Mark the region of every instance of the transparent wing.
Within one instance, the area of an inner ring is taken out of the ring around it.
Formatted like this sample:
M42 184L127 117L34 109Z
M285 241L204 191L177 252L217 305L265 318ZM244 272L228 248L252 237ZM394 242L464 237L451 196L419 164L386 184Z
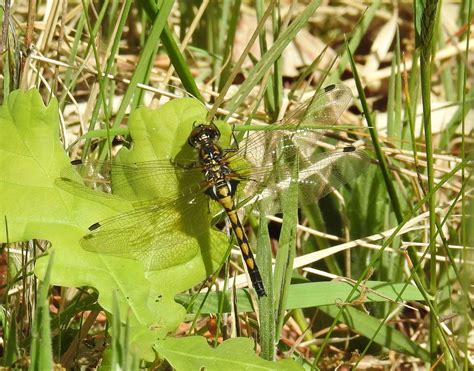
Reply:
M81 247L88 251L142 261L147 270L165 269L169 267L187 262L200 252L196 240L203 241L203 235L210 232L210 227L207 197L197 185L194 190L190 188L179 197L164 201L150 200L138 202L134 204L135 209L127 213L123 213L94 224L88 229L92 231L80 240ZM70 190L73 194L75 190Z
M293 183L299 183L299 199L301 204L314 202L328 193L364 173L370 162L369 158L365 152L352 146L324 153L318 153L317 141L328 129L333 129L341 115L350 103L352 96L350 89L344 85L330 85L310 100L304 103L274 127L277 130L258 132L250 135L242 142L238 151L228 153L225 160L233 164L232 169L243 178L249 180L245 188L245 194L254 199L274 198L283 192ZM292 177L294 160L298 162L298 174L297 178ZM277 204L271 208L272 212L279 210L279 205Z
M173 163L169 160L160 160L158 161L138 162L129 164L125 163L112 163L109 161L75 161L73 166L64 169L61 173L61 177L76 180L81 179L86 186L92 189L104 192L111 193L113 187L113 193L130 200L140 200L153 199L160 195L165 201L174 197L178 198L182 194L183 188L181 183L192 184L199 184L202 180L202 169L196 165L194 161L188 161L178 164Z
M311 204L343 185L352 181L365 172L370 163L369 157L363 150L352 147L348 147L318 154L313 157L312 161L298 160L298 168L296 178L289 163L277 164L273 167L273 171L265 171L260 168L254 170L254 177L266 177L265 186L258 182L248 181L243 192L252 196L251 201L265 200L266 212L272 214L281 210L279 200L293 183L298 185L298 200L300 205ZM282 158L278 162L286 161Z
M335 128L340 117L349 105L352 99L352 94L349 88L342 84L335 84L327 87L310 99L304 102L288 114L285 118L273 125L270 125L271 130L256 132L248 135L239 145L240 149L237 154L252 159L256 164L264 162L265 154L272 150L285 137L291 136L295 142L301 141L301 146L315 146L315 142L327 131Z

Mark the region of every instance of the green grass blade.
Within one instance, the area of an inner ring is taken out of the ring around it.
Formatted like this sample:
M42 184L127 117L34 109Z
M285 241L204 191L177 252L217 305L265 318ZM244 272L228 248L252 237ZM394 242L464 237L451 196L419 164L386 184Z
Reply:
M51 270L54 259L54 251L51 251L47 267L46 273L39 285L38 293L37 306L35 311L35 315L32 328L31 343L31 360L30 369L37 370L51 370L53 365L49 310L49 286Z
M435 257L437 251L435 238L436 230L436 194L432 191L434 187L434 172L432 131L431 114L431 89L433 46L433 36L438 5L438 0L427 0L422 10L420 37L420 60L421 86L423 113L423 122L427 168L429 197L427 201L430 214L429 221L429 250L431 254L429 284L431 294L435 294L437 290L437 269ZM433 365L437 363L438 353L438 333L434 319L437 310L430 312L430 320L429 345L431 364ZM436 301L431 304L436 307Z
M129 13L131 4L131 0L127 0L123 5L121 16L118 22L117 32L114 35L113 43L111 49L110 54L107 60L104 75L107 76L111 73L112 69L115 64L115 60L118 53L121 39ZM102 92L98 95L97 100L92 113L88 132L94 129L103 105L104 108L108 107L108 102L105 100L107 88L111 85L108 78L104 78L102 83L103 85ZM86 140L83 152L84 154L83 158L84 160L89 150L90 141ZM106 138L111 138L108 134ZM109 126L108 125L106 130L108 130ZM101 79L100 75L98 79ZM106 112L105 108L104 112Z
M351 34L349 43L346 45L346 49L342 55L338 63L337 67L329 76L327 80L329 84L338 82L340 79L340 77L347 67L347 65L352 57L349 53L353 54L361 42L368 29L381 5L381 0L376 0L371 2L364 15Z
M231 73L232 65L231 59L233 47L238 26L240 12L241 0L234 0L231 11L230 10L231 15L228 24L226 37L225 46L222 59L226 63L218 79L218 92L221 92L225 85L226 81L228 81Z
M272 254L269 234L268 229L268 220L261 216L258 230L257 243L257 262L262 278L267 296L259 299L260 340L261 352L261 357L268 360L275 360L275 348L274 344L275 334L275 325L276 323L274 305L272 262Z
M354 287L355 283L344 281L329 281L327 282L309 282L290 285L289 290L288 299L286 303L286 310L313 308L322 306L333 305L339 302L350 294ZM397 283L377 281L367 281L364 286L368 288L366 302L368 304L389 302L396 303L403 301L425 301L425 296L413 285L407 285L404 283ZM202 293L192 296L188 294L180 294L176 296L176 301L188 306L188 314L201 313L199 314L220 313L228 313L233 309L230 300L230 293L218 292L211 292L209 293ZM244 312L253 312L253 306L247 289L238 289L236 292L236 300L239 304L239 311ZM362 289L358 288L355 292L360 296L362 293ZM221 301L224 303L221 309Z
M178 46L168 25L165 25L160 36L169 58L186 91L199 100L204 101L197 87L188 65ZM161 5L159 12L156 2L152 0L142 0L141 3L150 19L153 20L153 23L157 23L157 17L161 17L160 15L164 10L164 4ZM167 19L169 11L165 11ZM169 3L165 6L168 7Z
M421 208L426 202L430 196L430 194L428 194L416 204L407 216L395 229L390 237L385 240L381 248L373 257L365 270L355 284L353 289L350 293L343 302L349 302L355 298L355 292L370 270L381 257L384 252L385 248L391 244L398 233L405 225ZM414 279L417 286L431 310L436 312L435 308L431 305L432 298L423 287L421 284L420 279L417 273L417 269L419 265L419 261L411 272L411 276L407 279ZM458 173L465 164L461 163L456 166L447 174L440 181L431 192L435 192L448 182L454 174ZM317 364L325 347L324 346L327 342L338 320L341 311L334 318L334 320L328 331L323 344L315 358L314 363ZM435 318L436 325L440 328L439 318ZM397 295L397 301L400 299L401 295Z
M369 109L362 84L358 74L357 69L350 50L347 44L347 50L357 88L361 102L365 119L366 119L368 128L372 141L377 159L383 175L385 184L387 188L393 209L399 223L401 222L403 218L400 204L397 193L394 188L386 160L381 147L378 137L378 133L375 124L372 120L372 115Z
M231 99L228 108L229 112L234 112L248 95L254 86L262 79L264 75L280 56L285 48L294 38L300 29L304 27L308 19L312 16L314 12L320 4L320 0L312 0L301 13L289 26L286 30L282 32L268 51L250 72L248 77ZM230 115L225 118L228 119Z
M279 241L279 248L276 257L274 279L274 301L277 314L277 325L275 337L275 341L278 341L285 322L286 309L289 289L293 271L293 263L296 253L296 227L298 223L298 186L297 182L292 182L285 193L280 195L282 207L282 211L284 215ZM298 158L292 159L289 158L284 161L294 161L292 165L292 175L293 179L298 179Z
M15 311L8 321L6 313L2 309L2 316L1 320L4 325L4 330L8 329L5 339L5 348L3 356L3 360L2 364L6 367L12 367L17 358L17 354L19 353L18 345L17 325L14 316Z
M173 5L173 0L164 0L159 12L154 21L152 28L144 47L141 53L140 58L132 77L130 83L124 96L114 121L113 127L118 127L122 121L127 109L133 97L137 92L137 84L140 82L144 82L148 71L150 62L156 52L160 37L165 27L169 15Z
M379 345L398 352L411 355L421 359L424 361L429 361L429 353L416 342L411 340L410 338L398 331L393 327L381 322L377 319L362 311L346 305L342 310L342 316L339 317L341 322L347 325L356 332L372 340ZM332 317L336 316L341 309L336 306L320 307L322 311Z

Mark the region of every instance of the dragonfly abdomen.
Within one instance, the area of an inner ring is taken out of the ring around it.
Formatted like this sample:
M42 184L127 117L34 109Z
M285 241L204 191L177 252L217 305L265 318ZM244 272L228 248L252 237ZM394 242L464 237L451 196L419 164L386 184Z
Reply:
M224 208L229 219L240 249L250 277L258 297L266 296L266 294L261 276L258 269L245 232L236 211L233 197L229 188L225 182L220 187L216 187L216 201Z

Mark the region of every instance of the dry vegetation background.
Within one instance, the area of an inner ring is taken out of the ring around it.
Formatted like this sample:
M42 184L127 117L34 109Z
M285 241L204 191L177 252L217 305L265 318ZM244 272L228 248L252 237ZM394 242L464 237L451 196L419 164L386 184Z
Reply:
M146 15L147 2L99 1L36 1L5 1L2 40L3 100L12 90L38 88L46 102L56 96L60 110L60 137L71 158L79 158L85 151L80 137L91 129L114 123L126 128L129 114L137 104L157 108L167 101L184 95L177 87L183 87L166 51L160 44L150 69L130 88L151 23ZM237 124L249 117L272 121L328 83L339 81L350 87L354 95L354 103L341 119L345 124L357 126L348 137L362 138L371 154L373 148L345 47L345 37L352 46L354 58L376 128L406 215L426 191L427 161L422 126L422 99L411 102L418 153L414 155L409 136L392 137L393 127L406 128L406 107L420 81L419 55L416 50L413 5L412 1L323 1L281 55L281 75L282 101L277 112L270 112L263 102L256 108L255 104L264 94L269 74L255 86L238 108ZM468 41L470 25L463 22L460 9L466 2L444 1L440 6L435 33L435 50L431 75L431 108L435 179L440 180L462 161L463 150L469 153L473 138L473 40ZM241 1L230 61L217 58L225 47L217 13L223 2L205 1L177 1L167 21L199 90L210 108L216 100L229 72L246 49L258 22L256 9L261 2ZM380 353L378 348L359 357L360 346L350 342L358 336L345 323L337 326L332 345L327 345L322 357L317 351L329 327L319 328L313 322L314 312L301 310L288 313L281 334L286 349L279 347L278 358L298 354L308 368L320 356L318 366L324 369L348 369L357 361L359 369L415 369L425 364L417 357L390 350ZM436 206L442 219L453 201L452 215L444 226L445 240L436 239L437 243L465 253L455 256L467 284L472 282L472 239L461 200L454 197L461 191L463 179L457 174L439 190ZM102 357L102 340L106 317L98 309L93 320L87 320L88 313L78 312L69 325L76 330L84 320L92 331L67 332L73 338L54 359L66 367L76 362L93 365ZM15 284L4 281L5 311L22 314L16 329L24 358L16 357L17 365L30 362L28 345L35 300L35 285L30 266L16 269L24 279ZM454 320L442 324L459 363L465 370L472 366L472 333L470 315L449 306L438 313L439 317L451 315ZM426 348L429 341L428 306L419 302L394 314L392 324L408 337ZM219 112L228 113L226 104L253 72L252 68L262 57L262 40L257 39L232 81ZM417 213L418 238L411 240L400 238L391 248L414 248L420 257L430 243L428 208L426 204ZM276 4L282 24L286 25L305 9L307 2L281 0ZM388 211L391 204L386 198L386 211L378 230L367 229L373 235L383 232L386 239L398 222ZM214 339L216 321L214 317L203 316L196 322L194 332ZM53 316L66 307L68 291L56 289L50 299L50 309ZM314 280L321 279L310 259L304 260L305 251L300 249L296 253L301 256L299 273ZM107 16L119 14L131 5L120 39L115 39L119 29L118 20ZM317 238L329 238L333 245L349 242L350 235L334 236L324 230ZM375 251L381 247L382 240L354 241L353 249L369 247ZM276 35L270 19L264 29L268 49ZM450 270L445 253L441 248L438 252L439 272ZM108 70L108 89L105 97L101 96L100 74ZM359 279L349 265L340 264L343 276ZM361 273L370 260L366 255L366 261L352 261L355 272ZM455 278L448 291L457 299L461 285ZM445 355L441 351L432 358L432 365L443 364ZM120 47L109 67L106 63L117 40ZM18 266L31 258L18 253L15 257ZM392 277L379 272L372 279L391 281ZM239 319L248 326L256 318L249 314ZM463 98L466 103L464 125L460 124ZM191 328L188 321L176 333L182 335ZM256 329L244 328L243 333L256 337ZM312 228L308 218L301 218L301 225ZM87 342L97 344L93 352L83 345ZM360 217L361 223L371 223L366 214ZM458 342L458 331L468 336ZM306 239L307 235L300 231L297 238ZM462 233L464 221L468 239ZM4 271L8 259L4 253ZM81 35L76 34L82 21ZM23 248L31 251L32 243ZM225 332L216 341L222 342ZM348 252L346 263L352 260ZM423 268L428 271L428 259Z

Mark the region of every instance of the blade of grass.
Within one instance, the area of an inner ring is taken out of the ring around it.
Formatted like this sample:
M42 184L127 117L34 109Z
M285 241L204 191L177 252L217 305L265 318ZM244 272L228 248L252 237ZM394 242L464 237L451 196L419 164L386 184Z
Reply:
M453 369L458 369L459 367L456 360L454 352L450 346L448 346L449 342L447 336L444 332L440 331L440 338L444 347L446 348L449 353L448 362L453 365ZM437 232L441 232L442 230L441 226L445 224L450 216L451 216L456 204L463 193L468 181L464 181L460 191L450 206L441 224L442 225L437 225ZM416 272L429 251L427 248L419 261L418 266L413 266L409 261L409 267L412 268L410 277L407 278L409 282L414 276L415 282L419 281L416 278ZM436 325L438 329L441 329L440 318L440 314L436 310L437 308L431 305L431 301L438 297L433 297L429 300L426 296L425 298L431 310L436 313L435 317L438 323ZM450 262L454 269L456 275L456 279L460 282L460 276L457 269L452 255L448 248L446 247L448 257ZM361 353L361 358L369 350L372 340L372 338ZM468 288L465 288L462 297L466 299L469 302ZM380 329L381 331L383 323L388 319L388 313L378 329L374 334L375 337ZM400 295L404 292L405 288L402 288ZM425 194L425 200L429 199ZM438 237L438 233L436 233L435 238ZM448 175L445 179L449 180ZM420 291L424 293L426 291ZM398 298L395 300L398 302ZM471 311L472 309L472 303L471 306Z
M379 163L392 206L398 222L400 223L403 219L400 203L396 192L394 188L386 160L382 150L380 142L378 138L378 132L372 119L371 113L369 109L362 83L358 74L357 69L350 50L348 44L346 44L349 58L356 85L363 110L364 117L365 117L374 148L377 159Z
M290 283L293 271L293 263L296 253L296 227L298 223L298 187L297 182L291 182L290 186L283 196L283 193L280 196L284 217L279 239L279 248L276 257L274 273L274 303L277 315L277 325L274 342L278 342L285 322L285 317ZM284 161L292 162L292 179L298 179L298 157L283 153Z
M333 305L342 298L347 297L352 290L355 284L351 281L327 281L323 282L310 282L294 284L290 286L286 309L289 310L311 308L329 305ZM364 286L369 289L366 299L366 303L374 303L412 301L416 300L423 301L425 296L413 285L409 284L377 281L367 281ZM176 296L177 301L187 306L189 315L193 315L197 313L201 315L215 313L230 313L232 309L231 300L231 296L229 292L206 292L195 295L185 294L180 294ZM253 312L252 302L247 289L238 289L236 292L236 300L239 304L239 312ZM356 290L358 296L363 292L361 288ZM221 308L222 301L224 304Z
M172 33L167 25L165 25L160 36L162 42L167 52L169 58L186 91L199 100L204 101L198 89L190 71L188 65L177 44L173 37ZM155 23L157 22L156 18L160 16L160 14L163 10L163 5L162 3L160 10L154 0L143 0L140 2L146 11L149 18ZM165 12L167 17L170 12Z
M104 104L99 106L103 111L106 128L108 128L110 123L111 114L109 110L109 106L105 103L108 103L106 99L106 92L107 78L102 74L101 67L101 62L95 42L96 36L102 21L105 16L108 4L107 0L103 5L99 17L99 21L92 26L91 18L87 16L85 18L88 31L90 35L90 41L89 45L92 49L95 61L97 72L97 79L99 86L99 95L104 103ZM110 137L107 137L107 146L108 152L110 155L112 146ZM83 9L87 12L87 5L89 4L86 0L82 0ZM86 141L86 145L84 154L87 154L90 143ZM90 121L89 127L95 128L95 121Z
M114 128L118 128L124 117L127 109L133 97L138 92L137 85L140 82L145 82L146 77L149 70L150 63L156 52L160 36L165 26L173 4L173 0L164 0L157 17L155 19L144 48L142 49L138 63L122 100L119 108L116 114L114 122L112 126ZM101 155L101 159L105 156Z
M429 361L429 353L417 343L394 328L362 311L348 306L342 308L342 319L340 315L340 322L345 324L358 333L370 339L374 342L394 351L412 355L424 361ZM328 306L319 308L329 316L334 317L341 309L336 306Z
M466 246L472 246L474 238L472 233L468 233L468 230L474 230L474 217L474 203L471 199L466 205L465 197L465 193L463 190L461 209L462 214L461 237L461 241L463 248L462 256L464 263L462 267L463 274L460 280L463 286L468 287L472 282L472 274L467 264L469 256L469 252ZM461 130L462 134L461 143L461 158L466 160L465 135L465 118L468 111L466 104L467 97L466 90L468 74L467 68L470 55L469 51L472 23L471 23L473 7L472 0L468 0L465 7L461 7L461 15L464 11L466 16L461 18L467 26L466 47L463 60L464 64L462 76L462 84L460 84L462 101L461 112ZM466 324L470 323L472 316L472 303L468 295L462 303L463 317ZM462 335L464 339L468 339L469 333L468 326L463 326ZM464 342L462 346L464 354L468 354L469 350L468 342ZM464 357L463 362L464 369L469 369L469 364L468 357ZM461 175L463 182L466 176L465 170L463 167ZM470 170L470 174L472 174L473 167L471 162Z
M308 19L312 16L314 12L320 4L320 0L312 0L302 12L289 26L286 30L282 32L269 50L253 68L245 81L229 102L229 113L225 119L228 119L231 115L248 95L252 89L261 79L271 66L281 54L285 48L294 38L300 29L304 27ZM227 89L224 88L223 91L216 101L213 110L215 112L222 102ZM209 117L213 116L212 110ZM237 68L240 66L237 63Z
M281 65L282 61L281 56L275 60L272 72L265 90L265 110L270 116L272 121L276 121L281 105L281 101L283 95ZM279 7L277 6L273 8L272 14L273 40L277 39L281 31L279 26L280 20ZM259 34L260 55L264 56L267 52L268 49L266 39L267 34L266 29L262 29ZM260 0L256 2L256 9L257 19L260 21L262 19L264 2ZM291 17L289 13L287 17Z
M257 242L257 265L260 271L267 296L260 298L259 303L260 337L261 357L268 360L274 360L276 355L274 343L275 335L275 318L273 286L272 261L272 256L271 247L268 229L268 220L264 217L260 217L259 224Z
M109 56L106 63L106 67L104 72L104 76L109 76L115 63L115 58L118 53L121 37L123 33L131 5L131 0L127 0L123 5L122 9L116 30L113 34L115 35ZM88 132L94 129L100 113L102 106L108 107L107 101L105 99L107 88L111 83L108 78L103 78L103 94L99 94L91 116ZM90 141L87 139L83 149L83 159L85 159L89 151L90 145ZM98 79L101 80L102 76L98 75ZM108 130L109 126L108 124L106 130ZM79 74L80 70L76 73ZM110 136L106 137L110 139Z
M369 132L371 136L375 151L380 164L384 179L399 225L403 219L402 216L399 201L390 178L380 146L376 129L371 122L371 118L362 85L356 69L355 63L349 50L348 50L355 80L361 102L367 122L369 126ZM413 248L409 248L408 252L415 268L412 272L414 280L418 288L422 291L424 290L424 285L421 274L416 271L420 266L420 262ZM434 313L437 313L436 307L431 300L430 303L430 317L433 322L439 322ZM430 249L432 256L432 261L436 262L435 258L436 252ZM429 188L428 194L433 198L433 188ZM430 244L434 243L434 238L430 235ZM430 210L430 219L435 217ZM433 326L432 331L436 330L435 324L429 326ZM436 226L436 222L433 218L434 227ZM433 214L435 211L435 207L433 204ZM424 200L429 200L430 198L425 197ZM433 295L431 288L429 292ZM395 237L395 236L389 240L392 241ZM435 236L435 230L432 235ZM379 253L375 255L375 257L379 255ZM364 276L368 273L364 272Z
M346 48L338 62L337 68L328 76L327 83L330 84L335 83L339 81L342 74L344 72L351 57L349 56L348 52L349 50L352 54L356 51L374 18L377 11L380 8L381 2L380 0L371 1L371 5L367 9L349 37L350 41L346 46Z
M265 12L258 23L256 28L245 48L235 65L233 69L222 88L213 106L208 114L207 118L209 121L213 119L219 107L221 106L230 87L233 83L235 78L239 72L243 63L245 59L249 54L250 50L264 25L266 20L270 15L276 0L271 0ZM225 119L226 121L230 116L231 112Z
M45 275L39 284L38 293L37 305L32 327L31 344L31 348L30 352L31 360L30 368L36 370L51 370L53 365L50 324L49 309L49 286L51 271L54 259L54 250L51 250Z
M225 65L223 69L218 78L218 92L221 92L226 83L229 79L231 73L232 65L231 60L233 47L237 30L240 12L241 0L234 0L231 11L230 10L231 15L228 26L227 31L225 45L222 60L224 61Z
M392 72L389 81L389 90L387 110L388 116L387 127L388 137L393 138L395 142L400 148L402 144L401 140L403 135L402 112L402 81L400 67L401 63L400 48L400 39L399 30L397 26L395 41L396 39L395 56L392 60ZM396 282L401 281L403 274L403 268L404 260L402 255L388 257L386 261L382 259L381 271L383 280L392 279ZM400 249L400 238L396 237L392 248L396 250ZM388 217L389 219L388 224L392 225L396 223L394 216L391 212ZM394 186L397 194L401 193L399 185L395 182ZM390 311L390 307L386 305L386 315Z
M73 66L74 65L78 54L78 49L80 44L85 23L86 19L86 12L83 12L77 24L76 29L74 40L72 44L68 60L68 65ZM63 112L65 104L68 91L73 91L76 83L79 69L73 77L74 69L67 69L66 74L64 80L64 85L68 88L64 89L64 90L59 98L59 106L61 111ZM86 6L88 6L88 1L86 1Z
M8 329L4 342L5 349L2 357L3 359L3 367L9 368L13 366L17 358L17 355L19 351L18 347L17 324L14 316L16 311L13 311L9 321L6 313L2 309L2 313L1 317L4 329Z
M421 86L423 113L423 122L427 168L429 198L428 199L428 208L430 213L429 222L429 249L431 253L429 284L431 295L436 294L437 288L437 270L436 261L434 257L436 253L436 243L435 239L436 229L436 194L432 191L434 187L434 172L432 131L431 120L431 87L433 47L433 36L438 5L438 0L427 0L422 9L421 27L420 34L420 60ZM432 365L436 364L438 356L438 333L435 322L436 311L430 311L429 351ZM434 300L431 305L436 308L437 304Z

